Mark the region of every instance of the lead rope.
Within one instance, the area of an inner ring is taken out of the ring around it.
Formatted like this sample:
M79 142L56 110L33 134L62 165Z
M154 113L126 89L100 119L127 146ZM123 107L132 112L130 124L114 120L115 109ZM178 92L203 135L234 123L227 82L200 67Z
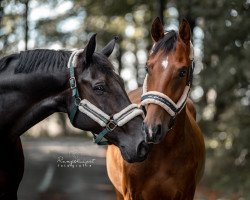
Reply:
M74 73L74 68L76 65L76 59L79 54L83 52L83 50L77 50L72 53L69 59L68 66L68 67L70 71L70 77L69 81L70 83L70 87L72 91L73 102L71 106L70 116L70 120L73 125L73 123L74 119L78 110L86 115L96 122L102 127L104 127L104 129L98 134L96 134L92 133L94 137L94 142L99 145L106 145L110 143L107 141L102 141L106 134L114 130L117 126L121 127L134 118L139 115L143 115L143 113L141 109L140 110L137 104L131 104L129 105L119 112L113 115L113 117L110 116L101 110L91 103L86 99L81 100L77 87L76 81Z

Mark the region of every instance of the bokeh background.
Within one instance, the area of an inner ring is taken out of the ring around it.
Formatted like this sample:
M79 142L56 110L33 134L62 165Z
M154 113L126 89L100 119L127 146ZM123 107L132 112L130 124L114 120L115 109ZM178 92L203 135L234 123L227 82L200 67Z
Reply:
M64 49L76 49L83 48L92 34L97 33L97 50L101 49L113 36L118 35L119 40L111 59L117 71L125 81L127 92L141 86L145 75L145 65L148 52L152 44L151 36L149 31L154 17L159 16L162 20L166 30L172 29L177 30L180 19L185 18L189 21L192 31L192 41L194 45L196 66L194 73L194 84L190 95L195 103L198 115L198 122L204 134L207 154L205 174L198 188L196 199L250 199L250 80L250 0L244 0L136 0L14 0L0 0L0 56L35 48ZM96 147L89 142L88 133L84 134L80 131L72 128L65 115L58 113L51 116L31 129L22 137L26 158L26 170L19 194L20 199L114 199L114 193L106 175L105 164L105 149ZM61 154L69 158L79 156L83 159L96 159L93 167L81 169L57 168L57 159Z

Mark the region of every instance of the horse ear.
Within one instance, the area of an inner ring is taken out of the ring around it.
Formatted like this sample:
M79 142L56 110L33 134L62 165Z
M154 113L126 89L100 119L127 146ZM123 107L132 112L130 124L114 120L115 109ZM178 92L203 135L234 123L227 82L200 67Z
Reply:
M87 64L91 63L92 61L92 57L96 47L96 36L97 34L96 33L92 35L88 43L84 49L85 59Z
M187 45L191 44L190 43L191 35L191 31L188 21L185 19L183 19L179 27L179 35L182 41Z
M159 17L157 17L153 22L151 28L151 35L154 41L157 42L162 38L164 37L164 30L163 26Z
M113 51L117 40L118 40L118 36L115 36L101 51L101 53L105 55L107 57L109 57Z

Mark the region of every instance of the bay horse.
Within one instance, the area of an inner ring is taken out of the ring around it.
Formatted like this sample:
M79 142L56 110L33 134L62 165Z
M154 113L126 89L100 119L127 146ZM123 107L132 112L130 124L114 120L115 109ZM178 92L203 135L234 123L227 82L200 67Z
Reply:
M130 164L123 160L119 151L114 145L109 146L107 152L107 169L108 175L116 190L117 198L119 200L190 200L194 198L195 190L197 184L203 175L205 158L205 147L202 133L196 122L196 115L194 106L191 100L187 98L191 84L193 69L191 59L193 59L190 43L190 28L188 22L184 19L180 24L178 32L170 31L165 33L159 18L155 18L151 28L151 33L154 43L147 61L147 72L143 87L131 92L129 96L132 102L143 105L145 112L145 118L143 124L143 131L147 136L147 142L150 143L150 150L147 159L140 163Z
M0 114L1 118L0 123L0 200L13 200L17 199L17 190L23 175L24 169L24 159L20 136L31 127L48 116L55 112L62 112L67 113L70 118L72 125L80 129L93 132L96 144L105 144L109 143L118 146L124 159L130 162L140 161L146 158L148 146L145 140L146 136L141 131L141 125L143 121L141 114L141 110L131 103L125 91L123 81L115 72L112 64L108 59L114 48L117 38L112 39L100 52L95 52L96 42L96 33L90 39L84 50L73 51L62 50L58 51L43 49L31 50L7 56L0 60ZM104 136L108 141L101 141Z

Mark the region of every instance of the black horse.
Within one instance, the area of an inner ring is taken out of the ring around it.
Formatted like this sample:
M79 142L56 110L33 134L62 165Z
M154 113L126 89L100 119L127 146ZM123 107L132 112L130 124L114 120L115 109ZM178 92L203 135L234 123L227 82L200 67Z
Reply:
M0 199L4 199L12 200L17 199L17 190L23 175L24 167L24 160L22 147L20 137L25 131L48 116L55 112L63 112L69 115L75 100L72 96L72 88L69 83L70 75L67 66L72 51L57 51L51 50L39 49L35 50L25 51L18 54L13 54L5 57L0 60L0 114L1 118L0 123ZM95 52L96 41L94 34L84 50L77 56L76 65L74 69L76 84L81 99L86 99L100 109L109 115L111 115L118 112L131 103L125 91L122 79L114 72L112 63L107 59L113 50L115 43L115 39L108 43L100 53ZM121 127L116 127L116 129L106 134L105 137L109 142L118 146L125 160L132 162L143 161L146 157L148 148L144 141L145 137L141 130L141 125L143 120L141 116L138 116ZM77 128L97 133L103 129L100 125L83 113L77 111L72 124Z

